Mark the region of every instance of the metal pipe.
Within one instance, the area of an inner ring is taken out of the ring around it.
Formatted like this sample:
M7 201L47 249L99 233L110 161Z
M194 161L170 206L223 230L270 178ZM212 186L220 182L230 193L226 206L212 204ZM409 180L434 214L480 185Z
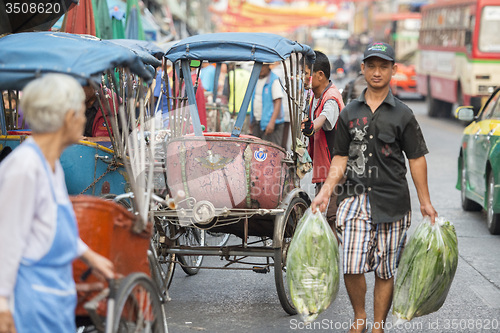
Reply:
M227 255L232 256L241 256L264 257L274 257L274 248L259 248L253 247L227 249L229 248L214 247L204 246L202 247L178 248L172 248L166 249L166 252L170 254L192 255L196 255L225 256Z
M291 87L290 80L293 80L293 78L290 78L286 67L286 60L281 63L283 64L284 74L285 85L287 92L288 102L289 108L288 108L290 119L291 124L290 129L291 129L292 145L292 151L295 151L295 124L296 120L295 113L295 105L294 105L290 90L292 89Z
M188 102L189 112L192 120L194 132L195 136L203 136L198 110L195 93L192 80L190 71L189 60L184 60L184 58L181 62L182 69L184 73L185 85L185 90L188 98Z

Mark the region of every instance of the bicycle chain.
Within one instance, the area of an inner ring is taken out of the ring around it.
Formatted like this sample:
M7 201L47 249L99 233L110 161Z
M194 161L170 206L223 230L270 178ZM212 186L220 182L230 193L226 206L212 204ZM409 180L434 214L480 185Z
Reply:
M81 192L79 193L82 194L83 194L88 190L93 187L107 174L112 171L114 171L118 169L118 164L114 161L112 161L108 166L105 172L95 180Z

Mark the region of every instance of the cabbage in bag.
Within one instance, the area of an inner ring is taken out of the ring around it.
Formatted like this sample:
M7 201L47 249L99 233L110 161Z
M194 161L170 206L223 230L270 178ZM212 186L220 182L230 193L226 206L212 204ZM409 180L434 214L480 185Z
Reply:
M414 318L435 312L442 306L446 298L456 271L458 260L458 244L454 225L442 218L436 218L436 223L431 226L430 219L426 217L410 238L401 258L397 274L393 298L393 315L395 315L396 325L401 324Z
M339 250L336 238L323 215L318 210L314 215L309 207L299 222L289 247L287 257L287 277L292 301L299 314L304 322L311 322L332 303L336 296L339 288Z

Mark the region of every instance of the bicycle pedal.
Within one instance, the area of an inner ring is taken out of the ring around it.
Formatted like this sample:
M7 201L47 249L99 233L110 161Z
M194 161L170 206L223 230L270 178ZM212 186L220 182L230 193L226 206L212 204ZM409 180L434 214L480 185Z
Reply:
M253 266L252 270L257 273L265 274L269 272L269 267L263 267L257 266Z

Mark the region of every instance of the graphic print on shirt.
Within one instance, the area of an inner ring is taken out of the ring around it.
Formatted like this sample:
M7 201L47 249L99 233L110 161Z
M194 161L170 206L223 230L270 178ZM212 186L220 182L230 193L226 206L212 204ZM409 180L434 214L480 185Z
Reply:
M367 148L367 142L365 138L367 133L368 125L361 128L353 127L349 129L352 139L349 149L349 158L347 164L348 170L351 170L361 177L365 171L365 167L367 159L364 154Z

